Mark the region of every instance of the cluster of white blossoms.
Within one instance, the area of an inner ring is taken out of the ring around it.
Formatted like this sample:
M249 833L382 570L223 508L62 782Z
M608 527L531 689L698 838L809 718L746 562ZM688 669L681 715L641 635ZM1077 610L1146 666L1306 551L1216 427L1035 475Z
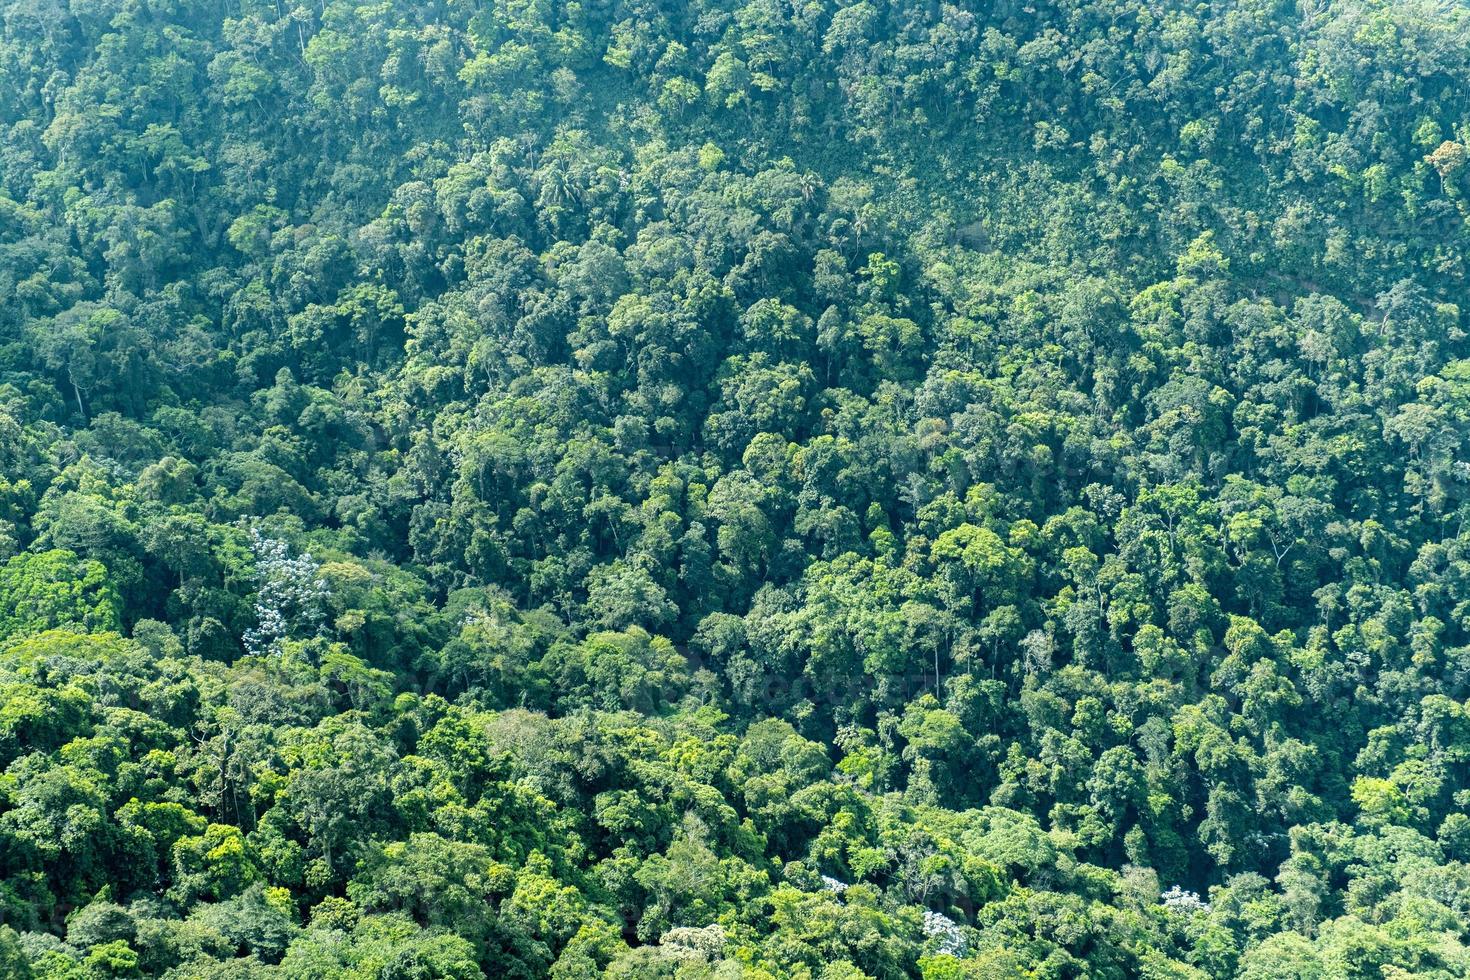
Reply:
M1205 901L1195 892L1184 890L1175 885L1161 895L1161 902L1168 910L1189 914L1200 912L1208 913L1210 909L1209 903Z
M961 957L967 952L968 943L960 925L944 914L926 909L923 914L922 928L926 937L937 940L936 949L938 953Z
M293 636L318 635L325 623L329 593L326 582L321 576L319 564L308 552L292 558L287 542L267 537L258 529L251 529L251 542L256 561L257 594L254 608L258 624L244 633L242 640L247 651L252 654L279 653L281 641Z
M824 887L829 891L835 894L841 894L847 890L849 886L848 884L828 875L822 875L821 880Z

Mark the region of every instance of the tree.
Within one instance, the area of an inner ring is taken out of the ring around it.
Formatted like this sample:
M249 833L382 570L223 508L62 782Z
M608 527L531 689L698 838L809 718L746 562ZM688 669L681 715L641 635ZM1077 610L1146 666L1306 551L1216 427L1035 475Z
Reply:
M0 618L0 639L31 634L54 628L71 628L85 632L112 632L119 627L122 611L121 599L108 577L106 568L98 561L81 559L74 553L61 548L40 553L15 556L0 567Z

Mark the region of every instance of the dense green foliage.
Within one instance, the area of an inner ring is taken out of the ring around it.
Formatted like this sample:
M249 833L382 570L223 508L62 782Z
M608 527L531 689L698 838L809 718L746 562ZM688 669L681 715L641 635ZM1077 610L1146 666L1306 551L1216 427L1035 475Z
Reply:
M1470 10L1458 1L960 2L797 0L320 0L0 0L0 975L19 978L877 978L1442 978L1470 976L1470 348L1463 309L1470 238Z

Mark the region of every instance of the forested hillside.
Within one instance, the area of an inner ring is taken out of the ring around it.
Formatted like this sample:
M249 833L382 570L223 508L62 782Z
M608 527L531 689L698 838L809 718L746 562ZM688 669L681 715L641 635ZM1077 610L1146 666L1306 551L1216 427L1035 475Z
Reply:
M0 975L19 980L436 980L440 978L1384 980L1470 977L1470 9L1460 0L1034 0L319 0L0 0Z

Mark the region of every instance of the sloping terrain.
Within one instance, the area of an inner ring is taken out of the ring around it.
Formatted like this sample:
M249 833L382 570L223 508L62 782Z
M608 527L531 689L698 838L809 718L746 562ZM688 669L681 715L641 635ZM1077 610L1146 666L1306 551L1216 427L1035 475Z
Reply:
M1470 976L1470 311L1465 310L1470 182L1470 11L1460 2L994 3L670 0L323 0L0 0L0 976L23 978L682 978L1442 978Z

